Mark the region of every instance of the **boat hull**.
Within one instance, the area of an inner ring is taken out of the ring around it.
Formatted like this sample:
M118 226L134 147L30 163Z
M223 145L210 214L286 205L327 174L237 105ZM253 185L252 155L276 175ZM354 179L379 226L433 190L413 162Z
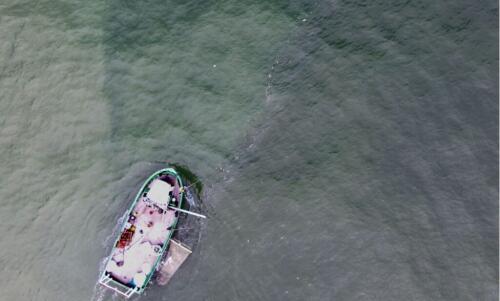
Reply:
M148 285L169 245L170 241L178 220L178 212L174 209L182 207L183 193L183 186L181 176L172 168L166 168L153 173L144 183L127 211L125 220L120 229L120 234L116 240L103 272L98 282L126 297L142 293Z

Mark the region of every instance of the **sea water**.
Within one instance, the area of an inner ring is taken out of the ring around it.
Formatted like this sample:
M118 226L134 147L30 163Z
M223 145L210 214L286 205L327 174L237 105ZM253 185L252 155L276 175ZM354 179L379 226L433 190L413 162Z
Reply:
M120 219L147 175L173 161L189 168L203 183L202 199L208 219L203 222L194 252L166 288L152 284L141 300L498 300L498 1L254 1L88 0L35 1L5 0L0 5L0 239L0 300L120 300L95 286L105 258L109 253Z

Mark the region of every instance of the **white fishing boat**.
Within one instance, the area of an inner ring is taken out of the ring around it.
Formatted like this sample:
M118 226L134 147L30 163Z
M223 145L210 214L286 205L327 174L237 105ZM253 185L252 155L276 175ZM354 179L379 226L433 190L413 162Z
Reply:
M193 214L181 209L184 191L181 178L174 168L166 168L156 172L147 179L137 194L127 213L124 223L121 228L120 234L116 240L99 281L104 286L128 298L134 294L141 294L147 286L158 267L163 256L168 249L172 234L175 229L178 219L179 211Z

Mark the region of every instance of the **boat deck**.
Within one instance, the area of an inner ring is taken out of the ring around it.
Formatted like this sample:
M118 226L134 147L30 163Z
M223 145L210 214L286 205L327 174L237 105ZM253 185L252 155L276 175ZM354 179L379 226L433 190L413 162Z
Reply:
M179 188L176 181L170 185L158 178L154 180L148 185L130 213L125 226L116 244L113 249L108 262L105 268L104 279L109 278L133 289L140 289L144 288L158 260L162 255L164 244L170 236L177 219L177 212L168 208L170 200L170 196L175 197L179 195ZM162 200L158 200L158 195L162 195ZM124 294L118 290L114 289L115 291Z

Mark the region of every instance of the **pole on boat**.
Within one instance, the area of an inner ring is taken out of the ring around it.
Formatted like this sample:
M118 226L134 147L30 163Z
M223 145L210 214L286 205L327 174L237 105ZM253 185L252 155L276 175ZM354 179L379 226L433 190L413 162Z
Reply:
M186 230L192 230L196 228L174 228L176 229L172 229L171 231L175 231Z
M182 209L170 206L168 206L168 208L181 212L192 215L202 218L206 219L206 216L201 214L197 213Z

